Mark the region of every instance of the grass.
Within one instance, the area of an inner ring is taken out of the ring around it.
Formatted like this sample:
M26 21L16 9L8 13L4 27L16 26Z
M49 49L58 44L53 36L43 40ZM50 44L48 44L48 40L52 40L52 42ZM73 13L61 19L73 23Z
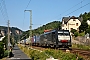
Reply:
M85 50L90 50L90 46L77 44L73 44L72 47L73 48L77 48Z
M48 49L44 50L41 52L36 50L30 49L29 49L26 47L19 45L20 49L24 52L26 53L24 54L26 54L31 58L35 60L46 60L48 58L52 57L56 59L63 60L71 60L69 59L74 60L76 60L78 56L78 60L85 60L80 56L75 54L69 53L64 52L60 50Z

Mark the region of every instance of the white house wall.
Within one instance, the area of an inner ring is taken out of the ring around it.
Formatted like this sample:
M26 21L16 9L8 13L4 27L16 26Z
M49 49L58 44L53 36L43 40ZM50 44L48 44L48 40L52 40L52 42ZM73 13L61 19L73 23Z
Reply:
M62 29L71 31L71 27L72 29L76 29L77 30L81 24L81 23L78 19L74 19L76 21L72 21L74 20L72 19L70 19L66 25L65 23L63 27L62 28ZM76 26L76 23L78 23L78 26Z
M61 27L63 28L61 29L68 30L67 28L69 28L65 25L67 24L62 24L65 26Z

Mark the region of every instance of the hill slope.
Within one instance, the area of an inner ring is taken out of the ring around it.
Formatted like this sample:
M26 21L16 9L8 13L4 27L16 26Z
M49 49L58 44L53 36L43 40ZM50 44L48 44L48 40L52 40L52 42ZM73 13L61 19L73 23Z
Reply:
M54 30L52 29L59 29L57 28L61 29L61 22L59 21L52 21L54 22L47 23L47 24L37 28L37 29L32 30L32 35L35 35L44 33L44 30L50 29ZM27 31L25 31L22 35L23 39L28 38L30 33L29 31L31 31L29 30ZM23 36L24 36L24 37L23 38Z
M18 40L20 36L23 32L22 30L16 27L11 27L9 28L10 30L10 36L13 36L15 40ZM0 26L0 37L5 36L7 36L8 35L8 27L2 26Z

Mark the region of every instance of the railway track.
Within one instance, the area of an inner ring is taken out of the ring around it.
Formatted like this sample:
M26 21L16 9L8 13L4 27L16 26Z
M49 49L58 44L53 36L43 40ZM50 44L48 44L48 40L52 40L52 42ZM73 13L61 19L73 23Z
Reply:
M89 50L85 50L73 48L69 50L70 52L71 53L81 56L85 59L88 60L90 60L90 51ZM32 48L37 49L42 51L49 48L45 47L37 47L33 46ZM66 52L66 49L55 49L57 50L61 50L65 52Z
M74 49L70 50L71 53L79 55L88 60L90 60L90 51L89 50L85 50L73 48Z
M74 48L70 49L71 50L68 49L70 53L72 53L76 55L82 56L85 60L90 60L90 50L86 50ZM47 47L40 47L32 46L32 48L40 51L44 51L45 50L49 48ZM66 49L55 49L58 50L63 50L61 51L66 52ZM52 48L50 49L54 49L56 48Z

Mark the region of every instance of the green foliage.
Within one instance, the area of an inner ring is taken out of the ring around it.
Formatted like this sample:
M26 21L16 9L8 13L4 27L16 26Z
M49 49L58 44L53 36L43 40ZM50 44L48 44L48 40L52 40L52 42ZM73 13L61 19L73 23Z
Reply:
M37 29L32 30L33 35L38 35L44 33L44 31L45 29L61 29L61 22L60 21L54 21L46 24L47 24L37 28ZM23 33L21 37L25 36L26 35L26 38L28 38L30 33L29 30ZM26 34L27 34L27 35ZM24 39L24 38L23 38Z
M8 50L4 51L4 57L7 57L8 55Z
M78 36L78 32L74 32L74 36L77 37Z
M75 28L74 30L73 28L71 31L74 35L74 32L76 32Z
M36 50L32 50L32 48L29 53L30 57L34 60L39 60L37 59L42 60L46 60L47 56L42 52Z
M79 28L80 32L82 32L86 31L87 27L88 29L88 24L86 22L82 21L80 27Z
M90 26L89 24L88 29L86 29L85 34L89 33L90 35Z
M79 28L79 36L83 36L88 33L90 34L90 27L87 23L87 20L90 20L90 12L87 13L86 11L84 14L80 14L80 16L78 16L83 18L83 22L82 20L80 27Z
M2 40L3 44L4 42L5 48L7 48L7 43L8 39L7 34L4 39Z
M82 23L81 21L81 26L79 28L80 31L78 32L83 32L87 30L88 28L87 20L90 20L90 12L87 13L86 11L84 14L80 14L80 17L84 18L83 19Z
M0 58L2 58L4 54L4 49L3 42L0 42Z
M46 58L49 58L47 55L46 56L44 52L36 51L38 50L29 49L26 47L20 46L20 49L24 51L27 55L28 56L34 60L46 60Z
M24 51L28 56L34 60L46 60L48 58L52 57L56 59L62 60L83 60L83 58L77 55L71 53L67 53L60 50L48 49L45 50L41 52L37 50L31 49L26 48L28 47L18 46L22 48L19 48ZM77 58L78 56L78 59Z
M77 35L79 36L85 36L85 32L82 32Z
M74 44L73 43L72 48L77 48L85 50L90 50L90 46L82 45L78 44Z
M47 49L49 50L45 50L45 53L49 55L54 57L55 59L66 60L71 60L69 59L73 60L77 60L76 59L77 56L71 53L67 53L63 52L60 50L56 51L58 50Z
M2 40L3 44L4 42L5 48L7 48L8 36L6 35L4 39ZM10 37L10 42L13 46L15 43L14 39L11 35Z

